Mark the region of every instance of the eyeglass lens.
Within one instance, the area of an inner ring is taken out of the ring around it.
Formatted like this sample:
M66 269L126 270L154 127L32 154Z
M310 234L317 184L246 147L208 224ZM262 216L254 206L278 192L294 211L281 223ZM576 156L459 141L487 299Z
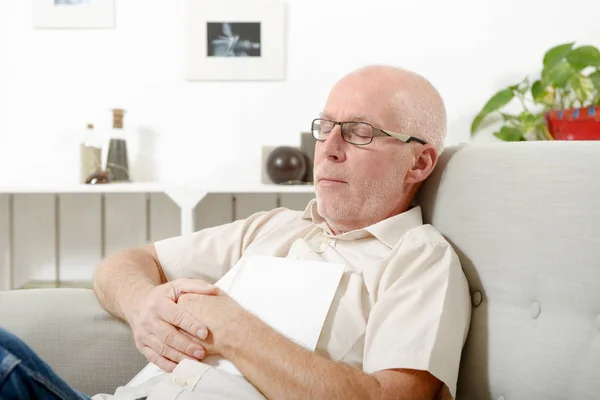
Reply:
M370 143L373 137L373 129L371 125L361 122L345 122L341 124L342 134L343 138L348 142L354 144L365 144ZM330 121L324 120L315 120L313 123L313 129L312 129L315 139L320 140L326 140L329 134L334 128L336 124Z

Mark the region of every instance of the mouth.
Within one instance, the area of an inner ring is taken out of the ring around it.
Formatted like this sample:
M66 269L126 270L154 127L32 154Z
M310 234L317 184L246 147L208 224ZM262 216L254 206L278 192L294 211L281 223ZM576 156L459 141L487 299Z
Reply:
M347 184L347 182L343 180L339 179L331 178L321 178L320 177L319 182L325 183L329 183L336 184L334 183L343 184Z

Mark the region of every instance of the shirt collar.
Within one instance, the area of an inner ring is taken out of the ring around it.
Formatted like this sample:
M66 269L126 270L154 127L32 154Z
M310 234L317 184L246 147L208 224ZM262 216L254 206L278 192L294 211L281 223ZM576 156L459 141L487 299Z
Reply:
M381 221L370 226L341 234L335 236L338 239L355 240L373 236L387 246L393 248L408 231L419 226L423 225L421 206L415 206L406 211ZM302 216L302 219L311 220L316 225L333 237L333 234L324 219L318 213L317 208L316 199L312 199L308 204Z
M390 248L394 247L408 231L415 228L423 225L421 206L414 206L404 212L391 217L365 228L368 231Z

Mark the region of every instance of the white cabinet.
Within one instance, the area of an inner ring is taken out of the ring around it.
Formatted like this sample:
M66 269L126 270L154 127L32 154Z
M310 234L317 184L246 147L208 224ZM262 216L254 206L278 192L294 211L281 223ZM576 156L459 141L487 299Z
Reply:
M255 212L282 206L292 209L302 210L314 196L314 186L307 185L207 186L203 188L140 183L114 183L106 185L87 185L0 187L0 290L28 287L89 286L97 263L104 256L116 250L194 231L244 218Z

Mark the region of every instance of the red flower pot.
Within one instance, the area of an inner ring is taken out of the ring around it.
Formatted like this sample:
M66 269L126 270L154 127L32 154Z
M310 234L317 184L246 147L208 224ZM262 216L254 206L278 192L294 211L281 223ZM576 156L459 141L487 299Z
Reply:
M555 140L600 140L600 106L592 106L584 108L573 108L561 110L554 110L546 114L546 118L548 125L548 130Z

